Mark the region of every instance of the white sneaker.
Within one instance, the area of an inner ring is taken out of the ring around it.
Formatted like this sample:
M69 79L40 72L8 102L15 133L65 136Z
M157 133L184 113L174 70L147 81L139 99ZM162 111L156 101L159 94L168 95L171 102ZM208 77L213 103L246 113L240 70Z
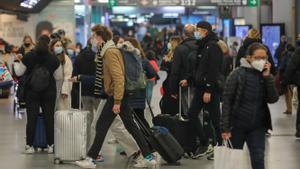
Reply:
M76 165L82 168L89 169L95 169L96 167L96 165L93 159L89 158L84 159L86 160L76 161L75 163Z
M118 141L115 139L111 139L106 142L109 144L118 144Z
M153 155L152 159L151 159L142 158L138 157L139 160L135 162L138 162L132 167L139 168L151 168L155 167L157 163L156 160L155 161L153 154L152 157Z
M137 157L132 161L136 164L142 165L141 164L144 160L144 158L141 153L140 155L139 153L138 157Z
M31 154L35 153L35 150L33 146L26 145L25 148L25 149L24 153L27 154Z
M48 144L48 154L53 154L54 150L54 146L53 143L50 147Z

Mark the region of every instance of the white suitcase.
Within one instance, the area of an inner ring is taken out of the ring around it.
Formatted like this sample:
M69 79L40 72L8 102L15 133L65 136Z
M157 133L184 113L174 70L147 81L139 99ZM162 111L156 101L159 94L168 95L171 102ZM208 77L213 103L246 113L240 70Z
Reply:
M79 110L73 110L59 111L55 112L54 123L54 163L59 164L65 162L72 162L86 158L87 146L87 117L89 113L88 111L81 111L81 106L79 106ZM79 84L79 103L81 104L81 84Z

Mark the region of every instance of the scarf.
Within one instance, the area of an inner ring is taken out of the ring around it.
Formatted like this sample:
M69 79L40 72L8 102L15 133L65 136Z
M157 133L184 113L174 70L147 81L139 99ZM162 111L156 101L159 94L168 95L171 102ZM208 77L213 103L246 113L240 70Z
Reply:
M104 55L107 50L107 49L111 48L115 48L115 45L113 41L111 40L104 43L99 47L99 48L96 54L95 61L96 65L96 69L95 86L94 93L96 97L100 97L104 94L103 75L103 61Z

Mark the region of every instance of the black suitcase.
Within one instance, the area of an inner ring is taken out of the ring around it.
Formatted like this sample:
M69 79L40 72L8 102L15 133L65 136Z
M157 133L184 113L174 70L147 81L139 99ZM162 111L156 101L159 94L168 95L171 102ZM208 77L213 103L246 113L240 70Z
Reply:
M158 152L165 161L171 164L173 164L180 160L184 154L184 151L180 144L177 141L172 135L167 128L158 126L153 127L149 129L143 123L135 113L134 111L131 112L134 114L135 120L139 127L142 132L146 138L147 141L154 150Z
M186 153L191 154L189 153L194 153L197 148L197 137L195 132L191 132L193 131L193 129L190 122L182 117L181 100L181 94L182 92L180 87L179 92L179 101L177 105L179 105L179 114L173 116L169 114L160 114L154 117L154 114L150 108L150 111L153 118L152 123L156 126L162 126L167 128L181 145ZM189 99L190 101L190 96Z

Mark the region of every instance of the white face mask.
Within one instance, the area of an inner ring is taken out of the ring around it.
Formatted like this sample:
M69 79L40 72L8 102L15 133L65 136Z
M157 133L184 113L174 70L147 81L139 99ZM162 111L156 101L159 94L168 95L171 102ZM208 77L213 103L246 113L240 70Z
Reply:
M170 44L169 42L167 46L170 51L172 48L171 42Z
M251 63L252 67L257 70L261 72L262 72L265 66L266 62L266 60L262 59L258 60L256 60Z

